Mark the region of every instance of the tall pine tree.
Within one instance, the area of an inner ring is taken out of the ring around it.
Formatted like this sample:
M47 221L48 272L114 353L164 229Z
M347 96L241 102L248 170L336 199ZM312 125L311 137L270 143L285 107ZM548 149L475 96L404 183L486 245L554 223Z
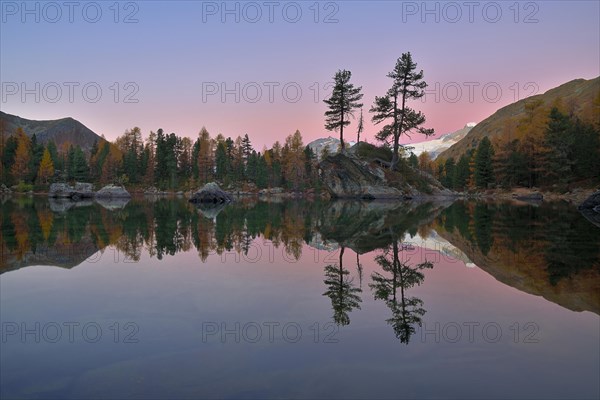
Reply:
M324 100L329 109L325 113L326 121L325 128L330 131L340 131L340 144L342 152L345 152L344 131L344 127L350 124L350 116L354 116L353 111L364 106L359 102L364 95L361 93L362 87L354 87L354 84L350 83L351 76L351 72L346 70L339 70L334 77L334 86L330 98Z
M375 102L369 111L373 114L372 121L376 124L391 120L377 135L378 140L387 142L391 138L393 142L393 153L390 168L394 169L399 163L399 140L402 134L408 135L413 131L429 136L434 133L433 129L427 129L422 127L426 119L422 113L407 106L407 101L422 98L427 85L423 78L423 71L416 72L417 64L412 61L411 52L403 53L397 61L395 67L387 76L393 80L392 86L384 96L375 98Z

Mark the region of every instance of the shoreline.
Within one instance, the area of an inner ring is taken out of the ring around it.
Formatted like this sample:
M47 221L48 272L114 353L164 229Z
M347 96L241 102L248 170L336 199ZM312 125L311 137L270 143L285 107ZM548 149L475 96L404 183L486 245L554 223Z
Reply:
M599 189L576 188L566 193L561 193L523 188L513 189L492 189L481 192L457 192L445 195L435 194L424 194L410 198L383 198L369 199L357 197L344 197L338 198L330 196L326 191L322 193L293 191L285 191L273 193L254 191L234 191L230 193L237 198L280 199L338 200L353 201L390 201L433 200L454 200L458 199L475 200L509 200L527 203L549 203L563 201L577 206ZM189 198L194 192L174 191L168 191L153 193L133 190L129 193L137 198L142 197ZM48 196L49 191L21 192L0 193L1 197L24 196ZM541 199L535 198L541 194Z

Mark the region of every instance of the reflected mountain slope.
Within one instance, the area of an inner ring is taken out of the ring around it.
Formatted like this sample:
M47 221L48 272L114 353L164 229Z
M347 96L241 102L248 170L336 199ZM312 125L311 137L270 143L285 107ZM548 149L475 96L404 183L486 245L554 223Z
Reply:
M600 315L600 231L588 222L572 207L564 207L559 204L545 204L541 207L511 203L471 203L458 201L440 215L432 225L439 235L458 248L475 264L499 281L526 293L539 296L573 311L590 311Z

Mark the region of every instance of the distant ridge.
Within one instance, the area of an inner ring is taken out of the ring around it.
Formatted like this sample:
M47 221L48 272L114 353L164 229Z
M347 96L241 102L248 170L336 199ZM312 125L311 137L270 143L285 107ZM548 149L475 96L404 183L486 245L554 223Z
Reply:
M70 117L54 120L31 120L23 118L0 111L0 119L4 121L5 134L9 136L13 134L17 128L21 127L30 138L35 134L38 140L43 143L53 140L58 147L67 142L74 145L78 145L85 150L90 150L95 142L103 139L100 136L88 128L80 122Z

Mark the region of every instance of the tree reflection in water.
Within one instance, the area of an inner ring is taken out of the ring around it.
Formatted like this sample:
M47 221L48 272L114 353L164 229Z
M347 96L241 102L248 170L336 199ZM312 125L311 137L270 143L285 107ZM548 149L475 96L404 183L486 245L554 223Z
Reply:
M360 303L362 300L359 295L363 291L356 287L354 283L349 271L343 267L343 256L345 248L341 247L338 265L327 265L325 268L325 274L326 278L324 282L328 287L328 290L322 295L327 296L331 299L332 306L334 313L333 319L336 324L344 326L350 323L349 313L354 309L360 309Z
M426 312L421 299L407 294L407 290L416 285L420 285L424 280L423 270L433 268L433 263L426 261L413 266L409 265L410 260L402 261L399 256L402 245L396 241L381 255L377 256L375 260L385 273L374 272L371 277L373 283L369 284L374 293L375 300L383 300L391 311L393 316L385 321L392 326L396 336L403 343L408 344L411 336L415 333L415 325L421 326L422 318Z

